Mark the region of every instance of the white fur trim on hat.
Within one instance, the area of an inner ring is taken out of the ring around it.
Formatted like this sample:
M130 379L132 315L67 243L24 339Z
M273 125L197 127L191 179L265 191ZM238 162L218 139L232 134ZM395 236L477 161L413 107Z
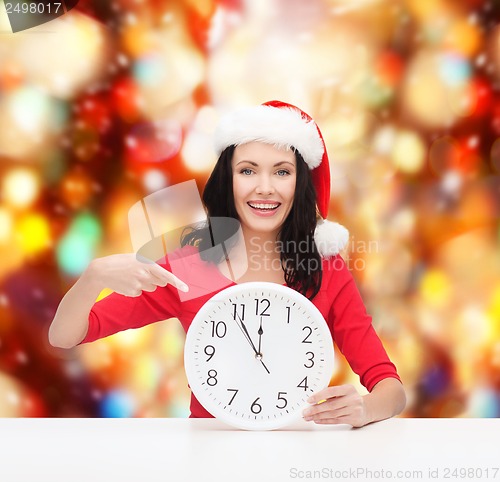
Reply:
M313 169L320 165L324 151L323 143L315 123L307 120L302 117L300 112L292 108L263 105L259 105L234 112L223 117L216 129L214 137L217 155L230 145L239 145L254 141L261 142L287 148L294 147L299 151L310 169Z
M349 238L349 232L345 227L338 223L326 220L320 220L315 228L314 238L318 251L323 258L328 258L337 254L346 246Z

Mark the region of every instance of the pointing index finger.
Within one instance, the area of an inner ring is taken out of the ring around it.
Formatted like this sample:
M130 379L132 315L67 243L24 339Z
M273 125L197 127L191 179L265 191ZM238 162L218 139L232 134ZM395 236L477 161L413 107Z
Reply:
M158 278L163 280L170 284L174 285L175 287L184 292L187 292L189 289L188 285L185 283L172 273L158 264L155 263L151 265L150 264L149 269L152 274Z

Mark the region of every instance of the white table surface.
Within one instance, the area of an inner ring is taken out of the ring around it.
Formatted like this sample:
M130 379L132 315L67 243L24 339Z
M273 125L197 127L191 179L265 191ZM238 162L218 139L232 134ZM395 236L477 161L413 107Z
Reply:
M206 481L243 481L262 482L301 480L500 480L500 419L409 419L397 418L354 429L347 425L325 426L301 421L285 429L270 431L245 431L232 428L214 419L0 419L0 481L10 482L135 481L189 482Z

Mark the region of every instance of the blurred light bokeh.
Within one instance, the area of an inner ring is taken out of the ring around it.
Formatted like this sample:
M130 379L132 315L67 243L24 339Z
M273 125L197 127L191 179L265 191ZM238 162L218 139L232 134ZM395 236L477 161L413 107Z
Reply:
M69 350L58 350L48 345L47 331L60 300L93 258L132 250L127 223L128 209L153 191L194 178L201 190L216 160L211 138L219 116L228 110L277 98L300 106L320 124L329 151L332 173L332 218L348 227L352 236L345 255L377 329L406 386L409 400L403 416L430 417L500 417L500 3L496 0L206 0L80 1L79 7L56 20L22 32L10 33L5 10L0 15L0 417L187 417L190 393L183 369L183 332L177 320L165 321ZM339 364L331 383L351 383L362 389L345 361Z

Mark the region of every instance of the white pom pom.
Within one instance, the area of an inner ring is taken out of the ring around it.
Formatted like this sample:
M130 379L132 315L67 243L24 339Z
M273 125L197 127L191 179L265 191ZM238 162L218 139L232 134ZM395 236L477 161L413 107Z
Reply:
M319 252L322 257L328 258L337 254L346 246L349 238L349 232L345 227L338 223L326 220L319 221L315 230L314 239Z

